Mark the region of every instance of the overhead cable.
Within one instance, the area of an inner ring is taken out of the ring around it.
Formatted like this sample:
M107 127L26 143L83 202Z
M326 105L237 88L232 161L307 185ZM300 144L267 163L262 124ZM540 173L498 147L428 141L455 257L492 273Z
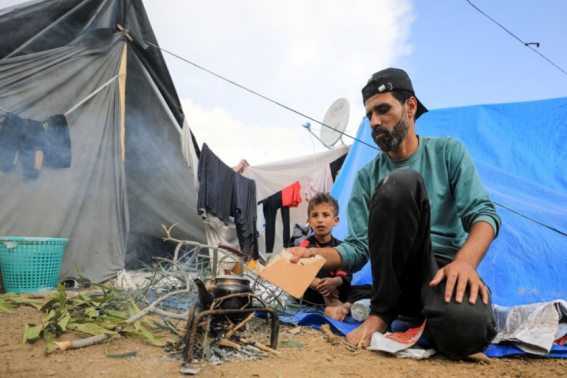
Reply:
M367 143L352 136L336 129L300 112L267 97L252 90L237 83L211 71L182 57L160 47L150 42L145 41L145 43L154 47L200 69L225 81L251 93L275 104L301 116L306 118L323 126L333 130L345 136L361 143L367 146L379 151L377 147Z
M525 215L514 210L495 201L493 201L495 204L514 213L523 217L529 220L547 228L564 236L567 236L567 233L561 231L555 228L538 221Z
M535 45L539 48L539 42L527 42L523 41L518 37L502 25L495 20L480 9L469 0L464 0L467 2L474 8L479 12L488 18L499 26L514 38L534 52L539 55L550 63L554 66L564 74L567 75L567 72L560 67L538 51L530 46Z
M243 86L219 75L209 70L190 61L164 49L150 42L144 41L148 44L179 59L200 69L221 79L234 85L251 93L275 104L286 109L311 120L321 125L334 130L350 138L376 150L380 151L378 148L338 130L306 115L289 107L269 98ZM544 224L525 215L518 212L499 203L493 201L495 204L513 212L529 220L541 225L562 235L567 236L567 234L552 227Z

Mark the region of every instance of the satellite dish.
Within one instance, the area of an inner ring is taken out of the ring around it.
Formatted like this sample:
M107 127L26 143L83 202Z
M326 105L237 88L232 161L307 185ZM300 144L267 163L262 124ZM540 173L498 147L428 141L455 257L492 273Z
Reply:
M335 101L330 107L323 120L320 139L323 144L328 148L332 148L342 136L348 124L350 115L350 105L347 99L342 98Z
M305 128L313 135L326 147L330 149L335 145L342 136L344 131L348 125L350 113L350 105L347 99L342 98L335 101L328 110L322 122L323 123L319 137L312 132L310 128L311 124L306 122L303 126Z

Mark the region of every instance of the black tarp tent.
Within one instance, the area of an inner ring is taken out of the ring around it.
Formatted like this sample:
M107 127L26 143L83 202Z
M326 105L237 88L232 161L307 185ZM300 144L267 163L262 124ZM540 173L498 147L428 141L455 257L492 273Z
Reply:
M184 117L176 91L161 52L147 42L158 45L141 0L37 0L0 10L0 108L21 117L41 121L55 114L64 114L105 84L102 90L67 115L70 133L72 162L69 168L59 169L43 167L35 180L24 179L21 163L8 173L0 171L0 236L69 237L59 280L77 276L76 265L84 277L100 282L113 276L127 265L135 266L139 259L149 261L151 256L167 250L160 238L165 236L160 224L180 223L174 230L174 237L206 242L204 227L196 211L196 193L193 170L183 157L181 139ZM196 153L196 143L188 132L190 143L184 143ZM124 27L131 40L117 28L118 24ZM0 126L6 114L0 111Z

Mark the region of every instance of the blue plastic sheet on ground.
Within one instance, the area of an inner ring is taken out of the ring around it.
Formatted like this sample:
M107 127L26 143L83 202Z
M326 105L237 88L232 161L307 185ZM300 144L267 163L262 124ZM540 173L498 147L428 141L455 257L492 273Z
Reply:
M341 322L327 317L319 313L309 313L301 312L291 316L280 316L280 322L284 323L288 323L320 329L321 325L328 324L331 326L331 330L336 333L344 336L356 328L361 324L351 317L347 317L345 322ZM507 357L515 355L521 355L552 358L567 358L567 346L554 345L550 353L544 356L529 354L510 344L506 343L490 345L484 353L486 356L496 358ZM394 332L404 332L408 329L408 325L395 320L391 327ZM432 347L426 338L422 336L417 344L424 347Z
M488 349L483 353L487 356L496 358L503 357L507 357L515 355L521 355L536 356L534 355L525 353L525 352L518 348L510 344L506 344L493 344L488 347ZM567 358L567 346L554 345L551 350L550 353L544 356L539 356L537 357L558 358Z
M179 295L176 299L175 297L162 301L160 304L161 306L173 309L182 310L188 310L194 302L196 298L184 298ZM150 304L157 300L160 296L155 297L155 289L150 289L149 293L147 294L145 298Z

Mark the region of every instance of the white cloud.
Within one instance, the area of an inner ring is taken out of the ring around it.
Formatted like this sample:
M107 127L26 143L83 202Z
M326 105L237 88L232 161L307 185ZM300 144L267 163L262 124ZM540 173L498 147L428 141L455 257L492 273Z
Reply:
M408 39L414 16L410 0L291 0L285 1L253 0L143 0L145 7L159 44L172 52L311 117L321 120L331 104L338 98L347 98L351 104L351 115L348 128L354 134L364 114L360 90L370 75L380 69L395 65L412 51ZM206 141L229 165L236 164L242 157L255 164L308 154L314 150L311 139L301 126L307 119L257 97L175 58L164 54L175 85L185 108L189 123L200 142ZM0 0L11 5L22 0ZM325 149L315 140L317 152ZM314 128L322 127L312 122Z
M217 107L207 109L195 103L190 99L182 99L182 104L184 111L188 118L190 127L200 146L204 143L208 144L212 151L228 165L233 166L237 165L240 160L244 158L252 165L257 165L269 161L277 161L287 159L293 156L303 155L312 152L313 148L309 141L310 139L306 131L301 128L292 132L287 128L268 124L260 125L246 125L232 117L226 109Z
M215 0L205 1L145 0L146 9L160 45L208 69L311 117L321 120L330 105L338 98L347 98L351 104L350 130L356 130L364 113L359 91L372 73L392 65L411 52L411 46L407 43L413 18L410 0L364 0L348 2L341 0L311 1L307 0L269 1L252 0L228 1ZM301 126L307 119L257 97L202 71L166 55L166 59L191 124L198 139L204 141L230 165L244 158L255 164L311 153L313 149L311 139ZM316 151L325 149L316 141ZM311 122L316 129L321 127Z

